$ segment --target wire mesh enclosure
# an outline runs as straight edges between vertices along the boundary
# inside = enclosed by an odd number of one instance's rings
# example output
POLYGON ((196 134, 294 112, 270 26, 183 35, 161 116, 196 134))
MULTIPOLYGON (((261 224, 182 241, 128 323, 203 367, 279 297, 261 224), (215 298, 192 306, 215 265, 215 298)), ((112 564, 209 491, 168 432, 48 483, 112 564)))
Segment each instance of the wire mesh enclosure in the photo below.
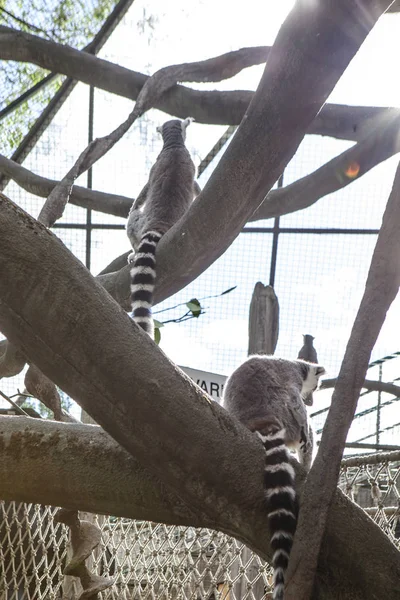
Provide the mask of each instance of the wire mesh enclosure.
MULTIPOLYGON (((338 372, 362 293, 397 162, 393 157, 351 183, 296 212, 248 223, 222 256, 187 287, 155 308, 155 317, 162 322, 161 348, 176 364, 227 375, 246 358, 248 343, 248 309, 256 281, 272 285, 281 304, 277 355, 295 358, 306 332, 315 335, 319 361, 333 378, 338 372), (199 299, 202 309, 200 317, 181 320, 187 301, 199 299)), ((220 532, 81 513, 77 527, 84 531, 87 524, 99 529, 102 538, 71 567, 75 557, 70 528, 60 521, 58 508, 0 500, 0 600, 71 600, 95 597, 107 600, 270 600, 272 596, 272 567, 240 542, 220 532), (78 579, 70 574, 83 565, 95 588, 91 595, 83 591, 78 579)), ((167 10, 161 1, 151 8, 145 0, 89 0, 65 3, 67 14, 60 14, 56 0, 46 4, 6 0, 0 3, 0 25, 15 27, 15 6, 23 18, 29 7, 35 14, 34 25, 20 18, 21 30, 81 49, 122 66, 149 74, 166 64, 181 63, 183 43, 193 37, 184 60, 198 60, 198 48, 203 48, 205 26, 213 55, 228 51, 220 23, 232 34, 231 49, 265 43, 266 20, 253 18, 259 0, 251 0, 245 5, 249 28, 234 25, 231 11, 223 11, 211 0, 188 4, 185 0, 175 0, 175 10, 167 10), (208 9, 216 17, 201 25, 202 13, 208 9)), ((55 182, 61 180, 88 142, 113 130, 132 109, 132 101, 27 63, 10 62, 0 73, 0 122, 2 133, 0 137, 0 190, 36 218, 47 194, 35 195, 9 177, 9 158, 35 175, 55 182)), ((398 448, 400 428, 398 382, 400 378, 400 351, 398 344, 399 298, 393 304, 378 339, 367 376, 373 381, 394 386, 363 391, 347 441, 347 451, 353 453, 398 448)), ((352 456, 342 461, 339 488, 375 522, 396 548, 400 549, 400 450, 365 456, 352 456)), ((161 145, 155 127, 172 117, 154 109, 147 112, 104 158, 76 181, 80 186, 133 199, 142 190, 161 145)), ((94 275, 129 249, 123 217, 70 204, 51 230, 94 275)), ((283 188, 309 175, 352 146, 349 140, 307 135, 276 185, 283 188)), ((204 188, 235 134, 236 127, 192 124, 186 141, 197 165, 199 182, 204 188)), ((316 392, 312 418, 319 439, 331 401, 331 388, 316 392)), ((256 88, 263 68, 259 65, 222 84, 220 89, 256 88)), ((1 382, 0 413, 23 388, 23 373, 1 382)), ((345 76, 359 90, 360 79, 371 77, 356 59, 345 76)), ((383 41, 396 47, 398 32, 381 35, 372 55, 378 54, 383 41)), ((339 102, 360 102, 354 92, 339 102)), ((279 18, 268 34, 273 41, 279 18)), ((340 181, 347 174, 340 170, 334 176, 340 181)), ((376 105, 389 103, 377 96, 376 105)))
MULTIPOLYGON (((85 563, 94 575, 109 578, 109 587, 98 595, 103 600, 258 600, 270 598, 272 576, 271 567, 237 540, 212 530, 173 526, 111 517, 89 515, 85 513, 80 516, 94 523, 101 529, 101 542, 85 563)), ((53 519, 58 510, 52 507, 3 501, 0 505, 0 600, 53 600, 70 597, 80 598, 79 581, 62 574, 70 559, 68 528, 53 519), (68 596, 72 588, 75 596, 68 596)), ((346 458, 342 464, 339 487, 373 519, 396 547, 400 550, 400 452, 346 458)))

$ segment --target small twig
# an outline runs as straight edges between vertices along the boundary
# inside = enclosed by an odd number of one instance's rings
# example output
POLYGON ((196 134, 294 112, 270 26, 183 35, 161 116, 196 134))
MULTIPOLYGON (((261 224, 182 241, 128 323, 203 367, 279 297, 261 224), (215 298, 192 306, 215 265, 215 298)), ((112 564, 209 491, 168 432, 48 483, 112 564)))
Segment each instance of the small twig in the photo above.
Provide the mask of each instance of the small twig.
POLYGON ((18 413, 22 415, 29 416, 25 410, 24 410, 17 404, 8 396, 3 392, 0 389, 0 395, 11 404, 18 413))
MULTIPOLYGON (((221 293, 204 297, 198 298, 199 302, 208 299, 216 298, 226 294, 229 293, 234 290, 238 286, 234 286, 226 290, 221 293)), ((178 304, 174 306, 163 309, 157 311, 153 311, 153 314, 157 314, 178 308, 182 306, 186 306, 188 302, 184 302, 178 304)))
POLYGON ((50 34, 41 28, 28 22, 21 18, 8 11, 3 7, 0 7, 0 11, 4 13, 17 22, 31 30, 36 32, 41 33, 44 35, 50 40, 54 42, 55 41, 50 34))
MULTIPOLYGON (((380 391, 388 393, 398 397, 400 397, 400 387, 392 383, 388 383, 380 381, 369 380, 365 379, 361 387, 371 391, 380 391)), ((338 378, 334 378, 330 379, 326 379, 321 382, 320 389, 326 389, 333 388, 337 385, 338 378)))

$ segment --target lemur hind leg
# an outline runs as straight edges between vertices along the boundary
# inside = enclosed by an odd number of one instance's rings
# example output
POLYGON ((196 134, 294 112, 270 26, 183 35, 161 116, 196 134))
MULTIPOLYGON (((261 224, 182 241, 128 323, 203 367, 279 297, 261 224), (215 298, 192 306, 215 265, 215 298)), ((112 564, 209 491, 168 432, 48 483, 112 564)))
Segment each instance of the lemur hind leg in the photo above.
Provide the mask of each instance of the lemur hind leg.
POLYGON ((310 470, 312 462, 313 454, 314 437, 313 432, 311 425, 309 425, 307 434, 302 426, 301 432, 301 436, 299 446, 297 450, 299 461, 305 468, 308 472, 310 470))

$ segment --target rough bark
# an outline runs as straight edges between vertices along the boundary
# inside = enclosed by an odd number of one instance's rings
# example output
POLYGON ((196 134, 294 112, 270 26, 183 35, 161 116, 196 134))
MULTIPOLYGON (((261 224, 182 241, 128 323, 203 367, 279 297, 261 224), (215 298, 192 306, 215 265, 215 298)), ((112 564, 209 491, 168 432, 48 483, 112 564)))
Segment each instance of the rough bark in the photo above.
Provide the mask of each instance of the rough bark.
POLYGON ((166 487, 97 425, 68 424, 24 417, 0 417, 0 443, 3 460, 0 465, 0 499, 59 506, 72 510, 78 510, 174 524, 214 527, 218 524, 200 510, 196 510, 188 505, 176 494, 166 487))
POLYGON ((256 282, 251 301, 249 315, 249 340, 248 355, 257 354, 274 354, 279 334, 279 302, 272 286, 264 285, 260 282, 256 282))
POLYGON ((386 317, 386 313, 397 294, 400 286, 400 237, 398 233, 400 222, 400 164, 399 164, 372 259, 365 290, 346 350, 342 365, 333 395, 331 405, 323 431, 318 453, 306 483, 304 500, 300 513, 297 533, 294 542, 288 576, 288 585, 285 595, 286 600, 308 600, 311 595, 320 546, 330 505, 334 495, 346 440, 356 409, 360 391, 363 386, 372 350, 386 317))
MULTIPOLYGON (((98 426, 61 424, 56 422, 18 417, 0 417, 0 448, 3 459, 0 463, 0 495, 1 499, 66 507, 71 510, 81 509, 92 512, 180 525, 219 528, 219 523, 205 512, 185 503, 182 494, 175 494, 125 451, 98 426)), ((366 515, 338 491, 330 511, 323 551, 321 552, 318 577, 321 585, 318 600, 348 600, 347 590, 351 588, 354 599, 361 600, 385 597, 396 600, 396 586, 400 571, 397 551, 387 538, 366 515), (366 582, 362 582, 364 569, 372 578, 378 578, 369 595, 362 595, 366 582), (376 596, 376 589, 381 589, 387 596, 376 596)), ((253 465, 250 477, 257 481, 257 497, 249 497, 247 502, 261 512, 263 453, 261 446, 253 443, 243 449, 245 454, 234 454, 236 462, 253 465)), ((260 536, 260 529, 254 529, 248 537, 241 537, 239 522, 236 535, 266 559, 271 557, 270 549, 264 545, 269 536, 260 536)), ((302 486, 302 474, 299 470, 297 481, 302 486)), ((228 488, 239 483, 226 480, 228 488)), ((394 453, 382 456, 390 460, 394 453)), ((209 469, 216 469, 210 462, 209 469)), ((220 444, 220 439, 212 443, 220 444)))
POLYGON ((3 377, 13 377, 21 372, 26 364, 26 360, 20 350, 16 348, 9 344, 7 340, 0 340, 0 379, 3 377))
MULTIPOLYGON (((73 78, 135 101, 147 78, 144 74, 135 72, 69 47, 47 41, 33 35, 0 25, 0 58, 7 60, 19 60, 38 64, 44 68, 69 75, 73 78)), ((176 117, 185 118, 190 114, 200 123, 235 125, 240 123, 253 96, 254 92, 241 90, 233 91, 200 91, 177 85, 157 103, 156 107, 176 117)), ((324 107, 309 126, 308 133, 333 136, 340 139, 357 140, 364 135, 364 127, 372 119, 388 110, 384 108, 357 106, 348 106, 331 104, 324 107)), ((399 109, 388 109, 397 113, 399 109)), ((387 5, 386 0, 381 3, 387 5)))

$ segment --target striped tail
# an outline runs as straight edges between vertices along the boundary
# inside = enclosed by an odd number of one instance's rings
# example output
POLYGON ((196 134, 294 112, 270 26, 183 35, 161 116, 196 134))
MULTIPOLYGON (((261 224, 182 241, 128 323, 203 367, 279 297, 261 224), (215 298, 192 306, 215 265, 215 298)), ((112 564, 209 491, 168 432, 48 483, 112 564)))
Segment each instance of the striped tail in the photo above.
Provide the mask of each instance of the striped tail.
POLYGON ((272 432, 264 435, 257 431, 258 435, 262 441, 266 452, 264 479, 265 494, 273 554, 272 564, 274 569, 274 587, 273 600, 283 600, 284 594, 285 575, 287 568, 297 522, 298 504, 295 488, 295 474, 289 458, 289 452, 285 444, 285 429, 276 429, 272 432))
POLYGON ((133 320, 146 332, 153 338, 154 336, 154 325, 151 310, 153 302, 153 295, 155 286, 156 272, 156 258, 155 260, 156 247, 162 236, 158 231, 148 231, 142 237, 137 252, 134 257, 133 265, 130 272, 131 278, 131 303, 133 320))

